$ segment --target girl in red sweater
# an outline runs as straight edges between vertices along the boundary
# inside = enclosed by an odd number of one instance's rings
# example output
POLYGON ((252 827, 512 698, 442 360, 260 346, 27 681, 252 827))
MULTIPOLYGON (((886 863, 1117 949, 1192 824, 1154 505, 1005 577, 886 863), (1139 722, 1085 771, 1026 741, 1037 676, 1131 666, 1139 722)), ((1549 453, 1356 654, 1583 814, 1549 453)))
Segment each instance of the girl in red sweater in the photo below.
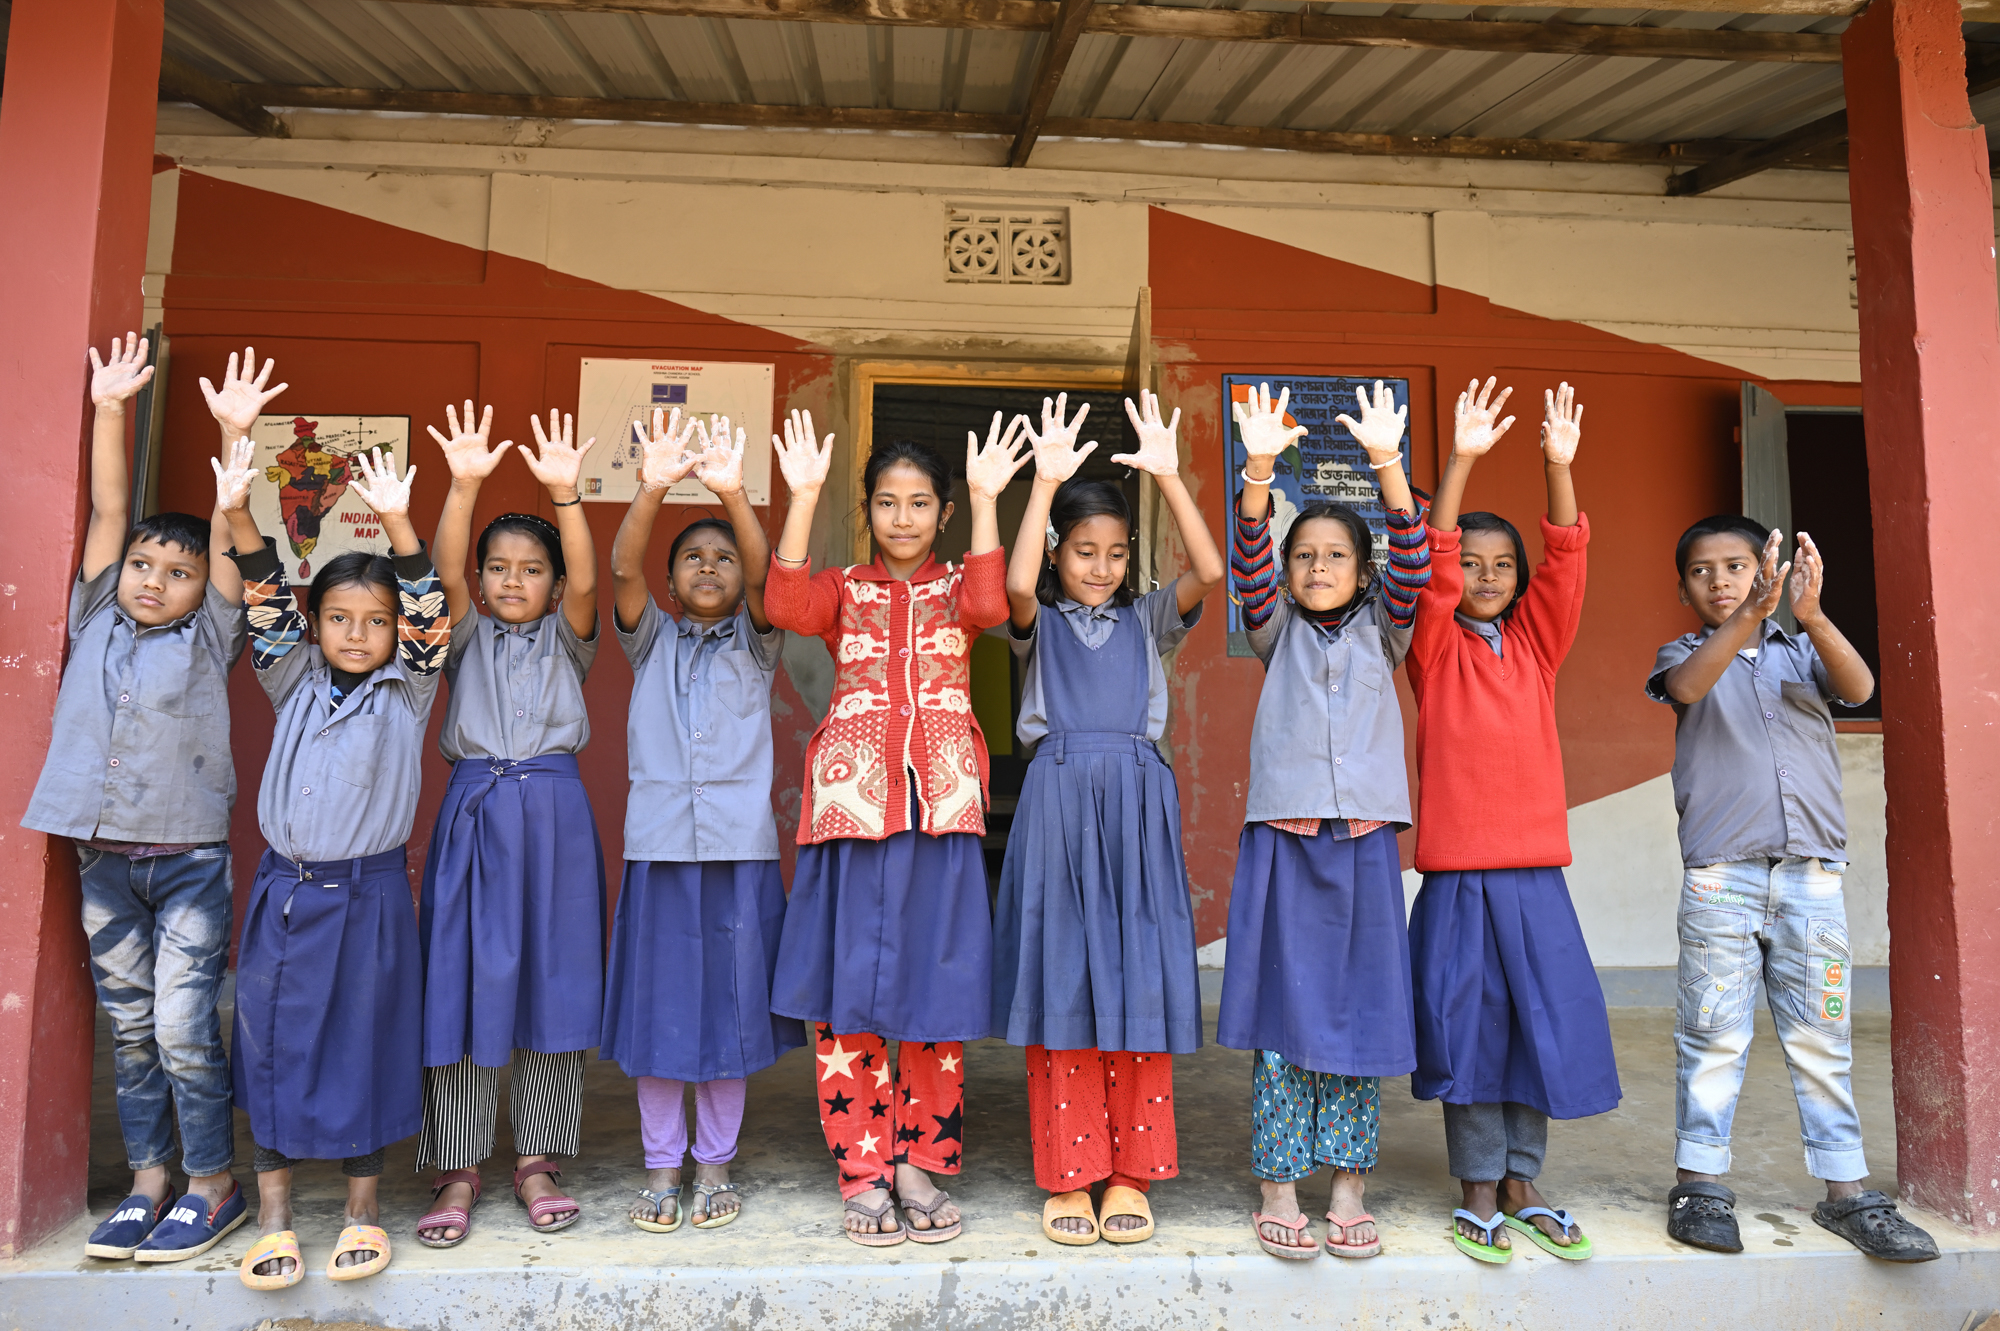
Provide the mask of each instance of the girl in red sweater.
POLYGON ((765 610, 772 625, 824 639, 836 664, 836 683, 827 714, 809 743, 798 838, 801 847, 779 948, 771 1011, 814 1024, 816 1093, 825 1137, 838 1166, 847 1237, 865 1246, 948 1241, 961 1231, 960 1212, 927 1173, 958 1174, 963 1146, 963 1043, 991 1033, 992 926, 982 850, 987 752, 968 699, 972 639, 1010 616, 994 501, 1025 460, 1018 419, 1002 434, 998 412, 985 447, 969 436, 966 469, 973 535, 963 568, 931 560, 932 545, 953 514, 950 468, 928 445, 899 441, 874 448, 863 471, 866 509, 878 556, 870 563, 810 573, 808 551, 815 504, 827 477, 832 438, 816 443, 809 415, 795 412, 774 446, 791 498, 767 584, 765 610), (892 1075, 887 1040, 900 1044, 892 1075))
POLYGON ((1450 1169, 1462 1184, 1464 1206, 1454 1212, 1456 1246, 1481 1262, 1511 1260, 1510 1229, 1566 1260, 1590 1257, 1593 1246, 1569 1213, 1549 1208, 1534 1184, 1546 1151, 1547 1119, 1590 1116, 1616 1107, 1620 1092, 1604 1000, 1560 867, 1570 862, 1562 762, 1553 704, 1556 674, 1576 636, 1584 595, 1589 524, 1577 505, 1569 469, 1579 441, 1581 411, 1568 384, 1546 395, 1542 443, 1548 494, 1543 563, 1529 577, 1522 539, 1511 523, 1489 512, 1459 513, 1471 467, 1513 424, 1490 378, 1482 390, 1476 381, 1457 400, 1454 445, 1431 515, 1432 578, 1421 594, 1407 669, 1418 706, 1417 757, 1420 778, 1416 866, 1425 876, 1409 922, 1418 1065, 1411 1084, 1417 1098, 1443 1100, 1450 1169))

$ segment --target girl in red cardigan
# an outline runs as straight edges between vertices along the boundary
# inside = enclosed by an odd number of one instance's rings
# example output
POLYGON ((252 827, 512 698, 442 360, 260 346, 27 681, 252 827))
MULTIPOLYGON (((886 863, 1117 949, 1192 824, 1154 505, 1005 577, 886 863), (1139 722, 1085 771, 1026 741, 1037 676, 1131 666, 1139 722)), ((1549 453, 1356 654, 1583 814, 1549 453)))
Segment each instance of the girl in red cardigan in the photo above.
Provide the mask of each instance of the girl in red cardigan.
POLYGON ((838 1166, 846 1235, 863 1246, 945 1242, 962 1231, 959 1210, 925 1172, 957 1174, 963 1145, 963 1042, 990 1034, 992 928, 981 844, 988 752, 969 705, 969 655, 973 638, 1009 618, 995 500, 1025 460, 1018 416, 1003 434, 997 412, 985 447, 969 435, 966 470, 973 528, 965 566, 934 563, 931 546, 953 514, 950 469, 934 449, 905 441, 875 447, 863 471, 867 512, 878 555, 872 563, 810 574, 808 543, 818 495, 827 477, 832 438, 816 443, 809 414, 795 412, 774 446, 791 501, 764 597, 773 625, 824 639, 836 662, 836 684, 827 714, 809 743, 798 838, 801 846, 781 941, 771 1009, 814 1024, 816 1093, 825 1137, 838 1166), (892 1075, 887 1040, 901 1042, 892 1075))
POLYGON ((1464 1206, 1454 1212, 1454 1242, 1467 1256, 1495 1264, 1511 1260, 1510 1229, 1561 1258, 1590 1257, 1591 1243, 1568 1212, 1550 1209, 1534 1185, 1545 1154, 1548 1119, 1590 1116, 1614 1108, 1621 1099, 1605 1004, 1560 867, 1571 860, 1561 754, 1553 707, 1555 676, 1576 635, 1584 596, 1588 523, 1577 507, 1569 469, 1580 438, 1580 411, 1567 384, 1546 397, 1542 444, 1548 492, 1544 561, 1529 578, 1522 539, 1511 524, 1491 513, 1458 513, 1470 469, 1512 425, 1491 379, 1458 398, 1454 446, 1431 515, 1432 576, 1420 599, 1407 669, 1418 706, 1417 757, 1420 778, 1416 864, 1425 877, 1409 922, 1418 1063, 1411 1086, 1418 1099, 1443 1099, 1449 1164, 1462 1185, 1464 1206))

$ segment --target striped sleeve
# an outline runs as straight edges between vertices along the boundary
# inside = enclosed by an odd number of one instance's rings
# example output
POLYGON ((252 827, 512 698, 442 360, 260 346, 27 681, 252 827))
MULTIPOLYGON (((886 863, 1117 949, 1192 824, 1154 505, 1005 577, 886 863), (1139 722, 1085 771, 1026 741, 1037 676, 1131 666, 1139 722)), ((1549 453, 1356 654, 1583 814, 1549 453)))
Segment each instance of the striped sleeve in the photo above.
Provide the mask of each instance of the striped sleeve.
POLYGON ((1388 546, 1388 558, 1384 575, 1383 601, 1393 627, 1408 628, 1414 623, 1418 594, 1431 578, 1431 555, 1427 525, 1422 515, 1389 510, 1385 515, 1388 546))
POLYGON ((420 551, 412 556, 394 556, 399 592, 398 649, 406 668, 418 676, 437 674, 444 663, 452 632, 445 596, 429 555, 420 551))
POLYGON ((1235 516, 1230 552, 1230 570, 1233 588, 1241 608, 1244 630, 1253 631, 1268 623, 1275 605, 1276 589, 1276 567, 1268 514, 1253 522, 1245 519, 1238 510, 1235 516))
POLYGON ((272 669, 303 641, 306 618, 295 590, 288 583, 281 563, 268 543, 263 549, 234 557, 244 581, 244 603, 253 668, 260 672, 272 669))

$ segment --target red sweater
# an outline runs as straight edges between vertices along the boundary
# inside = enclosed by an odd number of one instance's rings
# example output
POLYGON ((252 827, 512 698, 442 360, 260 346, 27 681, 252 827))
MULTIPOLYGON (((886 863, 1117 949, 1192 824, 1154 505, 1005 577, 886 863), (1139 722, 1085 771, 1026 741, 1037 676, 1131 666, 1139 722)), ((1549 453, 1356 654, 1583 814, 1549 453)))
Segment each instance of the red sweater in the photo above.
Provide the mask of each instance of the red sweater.
POLYGON ((1464 587, 1459 530, 1431 529, 1432 575, 1421 595, 1406 667, 1418 708, 1416 752, 1419 776, 1416 865, 1420 872, 1561 866, 1571 863, 1563 766, 1553 704, 1556 675, 1577 634, 1586 584, 1588 519, 1580 515, 1576 527, 1557 527, 1542 519, 1545 555, 1512 613, 1502 624, 1503 655, 1454 619, 1464 587))
POLYGON ((983 630, 1006 621, 1010 612, 1005 590, 1006 555, 999 549, 967 558, 962 567, 928 561, 906 581, 893 580, 879 562, 811 573, 772 561, 765 593, 765 610, 773 626, 822 638, 834 658, 837 679, 827 715, 809 742, 798 842, 812 844, 835 838, 880 839, 908 829, 909 772, 916 772, 921 830, 934 836, 961 831, 981 836, 989 755, 970 706, 969 667, 972 640, 983 630))

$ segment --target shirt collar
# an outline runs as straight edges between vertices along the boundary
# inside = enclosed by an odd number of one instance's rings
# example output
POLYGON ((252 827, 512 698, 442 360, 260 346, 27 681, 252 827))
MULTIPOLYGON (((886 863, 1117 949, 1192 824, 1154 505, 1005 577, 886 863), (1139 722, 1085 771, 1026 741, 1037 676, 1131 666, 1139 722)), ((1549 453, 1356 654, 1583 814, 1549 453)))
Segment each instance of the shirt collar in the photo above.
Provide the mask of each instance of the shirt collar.
MULTIPOLYGON (((852 579, 875 582, 891 582, 900 580, 889 575, 879 555, 869 564, 849 566, 847 576, 852 579)), ((951 571, 951 564, 938 564, 933 556, 927 555, 925 563, 906 580, 911 583, 934 581, 948 576, 951 571)))
POLYGON ((539 619, 525 624, 512 624, 493 618, 496 635, 511 635, 531 640, 537 637, 543 620, 539 619))
POLYGON ((1069 598, 1060 598, 1054 607, 1066 617, 1085 620, 1094 619, 1106 620, 1116 622, 1119 618, 1118 609, 1109 600, 1097 606, 1087 606, 1069 598))
POLYGON ((737 616, 733 615, 715 624, 703 624, 684 615, 675 622, 678 633, 685 637, 697 637, 706 636, 725 637, 734 635, 737 616))
MULTIPOLYGON (((1776 621, 1774 617, 1768 617, 1760 623, 1758 634, 1753 642, 1745 644, 1745 648, 1760 648, 1765 644, 1775 638, 1786 644, 1790 644, 1791 638, 1776 621)), ((1716 631, 1714 627, 1704 625, 1694 636, 1697 643, 1704 642, 1716 631)))
POLYGON ((1476 620, 1455 610, 1454 617, 1460 626, 1471 631, 1488 640, 1499 640, 1503 638, 1502 621, 1496 619, 1487 621, 1476 620))

